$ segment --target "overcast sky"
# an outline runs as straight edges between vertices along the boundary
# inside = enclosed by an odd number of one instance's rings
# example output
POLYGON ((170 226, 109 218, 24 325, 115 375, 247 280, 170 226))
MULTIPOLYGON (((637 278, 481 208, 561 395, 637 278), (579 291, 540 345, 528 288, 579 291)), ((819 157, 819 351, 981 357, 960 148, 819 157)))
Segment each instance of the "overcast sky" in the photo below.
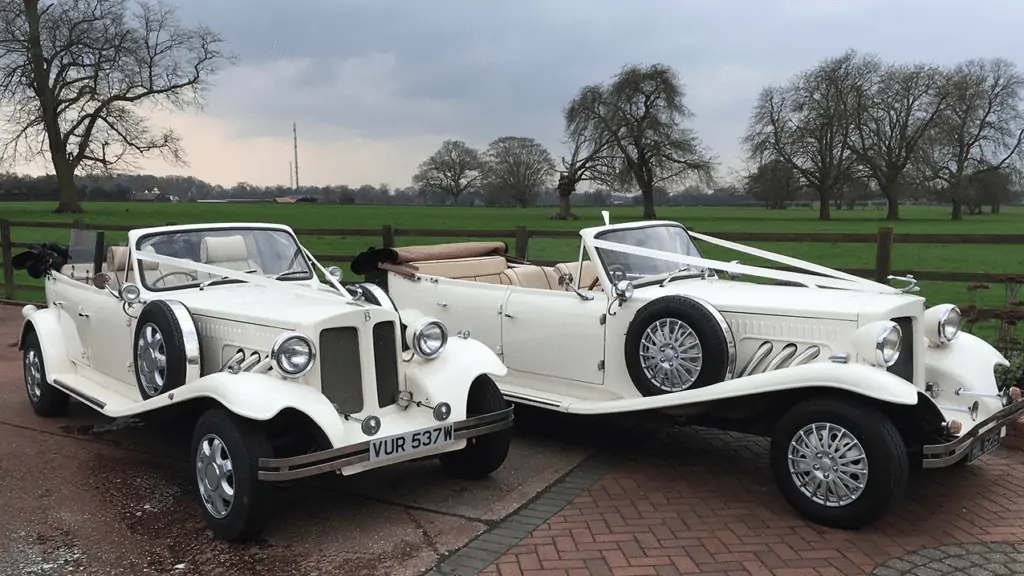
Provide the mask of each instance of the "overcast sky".
POLYGON ((155 118, 181 132, 191 165, 183 169, 148 161, 143 168, 158 174, 185 173, 228 186, 242 180, 261 185, 288 184, 292 121, 298 123, 300 176, 302 184, 387 184, 406 187, 418 163, 448 137, 482 148, 501 135, 530 136, 542 141, 556 157, 563 154, 561 109, 583 84, 608 80, 624 63, 667 63, 680 72, 700 136, 726 166, 737 164, 741 153, 739 141, 758 90, 850 48, 895 60, 923 60, 945 64, 971 57, 1003 56, 1024 64, 1024 47, 1018 36, 1024 5, 1015 0, 504 0, 173 0, 183 20, 208 24, 222 33, 239 62, 219 75, 204 113, 155 118))

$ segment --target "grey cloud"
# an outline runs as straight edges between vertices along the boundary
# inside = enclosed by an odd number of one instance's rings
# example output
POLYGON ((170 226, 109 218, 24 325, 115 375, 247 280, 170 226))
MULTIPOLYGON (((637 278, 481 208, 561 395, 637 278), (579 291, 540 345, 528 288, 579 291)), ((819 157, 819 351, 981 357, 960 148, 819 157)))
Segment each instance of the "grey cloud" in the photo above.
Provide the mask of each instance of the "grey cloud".
POLYGON ((676 67, 684 79, 703 139, 725 157, 739 154, 737 142, 758 89, 766 82, 779 82, 822 59, 851 47, 893 59, 950 62, 973 56, 1022 56, 1014 27, 1024 8, 1012 3, 978 0, 969 6, 952 0, 729 0, 517 0, 511 3, 474 0, 351 0, 177 0, 181 17, 219 29, 240 58, 239 66, 221 75, 211 98, 210 112, 229 121, 240 136, 261 136, 286 134, 293 119, 310 138, 329 139, 353 135, 377 140, 431 135, 460 137, 481 146, 503 134, 535 136, 556 151, 561 138, 561 109, 582 84, 605 81, 627 62, 666 62, 676 67))

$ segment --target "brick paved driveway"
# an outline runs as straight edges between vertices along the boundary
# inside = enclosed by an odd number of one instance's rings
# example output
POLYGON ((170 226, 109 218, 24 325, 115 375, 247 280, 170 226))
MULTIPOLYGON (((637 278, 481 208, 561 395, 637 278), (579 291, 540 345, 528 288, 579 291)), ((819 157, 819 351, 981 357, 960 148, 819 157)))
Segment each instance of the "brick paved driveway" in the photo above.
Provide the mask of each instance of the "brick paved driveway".
POLYGON ((979 546, 981 542, 1024 542, 1024 455, 1004 447, 971 467, 921 472, 912 477, 907 497, 881 525, 855 532, 829 529, 805 522, 792 511, 775 488, 766 462, 767 440, 705 429, 668 430, 648 439, 634 438, 631 448, 610 454, 609 472, 480 573, 505 576, 670 575, 694 573, 732 575, 870 574, 879 564, 892 560, 890 565, 878 568, 877 574, 1007 574, 1018 568, 1024 573, 1024 548, 979 546), (948 571, 925 565, 949 554, 972 557, 989 568, 979 568, 974 564, 942 564, 948 571), (976 543, 973 547, 933 548, 960 543, 976 543))

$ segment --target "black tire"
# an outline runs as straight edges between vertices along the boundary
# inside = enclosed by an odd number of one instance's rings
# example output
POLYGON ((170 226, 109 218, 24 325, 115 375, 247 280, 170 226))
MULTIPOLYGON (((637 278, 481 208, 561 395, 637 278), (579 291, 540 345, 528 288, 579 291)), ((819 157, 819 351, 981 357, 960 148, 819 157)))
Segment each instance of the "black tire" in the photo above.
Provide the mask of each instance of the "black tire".
POLYGON ((223 409, 215 408, 207 411, 201 416, 194 430, 191 443, 191 460, 193 467, 191 478, 192 489, 202 514, 208 526, 217 537, 230 542, 250 541, 259 537, 267 525, 267 486, 258 480, 258 459, 272 457, 273 453, 262 427, 257 423, 237 417, 223 409), (201 462, 199 453, 201 444, 208 435, 216 436, 226 449, 232 464, 230 484, 233 488, 234 497, 222 518, 215 515, 206 502, 199 484, 214 476, 206 475, 207 469, 201 462))
POLYGON ((58 417, 66 414, 69 402, 69 395, 49 384, 42 352, 37 335, 33 329, 25 336, 23 343, 23 375, 30 404, 37 415, 43 417, 58 417), (30 373, 34 368, 39 374, 30 373))
MULTIPOLYGON (((154 300, 145 305, 138 317, 133 343, 133 363, 137 386, 144 401, 171 391, 185 384, 187 375, 187 360, 182 327, 169 304, 161 300, 154 300), (140 337, 150 324, 158 330, 163 341, 165 365, 162 385, 151 390, 147 390, 142 372, 152 368, 141 360, 139 355, 140 337)), ((194 331, 194 326, 189 328, 194 331)))
MULTIPOLYGON (((807 519, 824 526, 845 529, 857 529, 870 524, 884 517, 904 493, 908 480, 910 464, 905 444, 900 434, 889 418, 877 409, 857 402, 834 399, 807 400, 791 408, 777 424, 771 441, 770 463, 777 486, 789 504, 807 519), (867 479, 861 492, 849 504, 828 506, 814 501, 800 489, 789 467, 790 441, 805 427, 816 423, 838 425, 850 433, 860 444, 867 467, 867 479)), ((846 477, 852 480, 863 481, 863 477, 849 472, 846 477)), ((846 464, 856 467, 860 462, 852 461, 846 464)), ((810 454, 809 459, 814 460, 817 454, 810 454)))
POLYGON ((717 318, 702 305, 684 296, 665 296, 649 303, 640 308, 627 329, 624 350, 626 367, 635 387, 645 396, 653 396, 674 392, 679 390, 667 390, 658 385, 645 373, 641 358, 641 344, 645 331, 651 326, 664 319, 673 319, 683 322, 695 333, 699 341, 702 355, 702 364, 694 382, 684 389, 696 389, 721 382, 726 378, 730 366, 729 341, 717 318))
MULTIPOLYGON (((504 463, 510 448, 512 433, 509 427, 495 432, 467 439, 467 446, 459 451, 442 454, 439 459, 445 472, 452 477, 467 479, 479 479, 487 476, 499 468, 504 463)), ((492 379, 485 375, 480 375, 471 385, 467 402, 467 416, 472 417, 494 413, 507 409, 509 405, 492 379)))

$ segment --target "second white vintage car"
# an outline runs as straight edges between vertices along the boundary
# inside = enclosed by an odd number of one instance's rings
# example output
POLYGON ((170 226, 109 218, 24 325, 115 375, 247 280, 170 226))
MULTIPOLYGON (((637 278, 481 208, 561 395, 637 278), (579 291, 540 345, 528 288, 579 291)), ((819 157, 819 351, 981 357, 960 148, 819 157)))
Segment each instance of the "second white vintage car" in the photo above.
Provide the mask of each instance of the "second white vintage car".
POLYGON ((64 414, 71 397, 112 418, 159 412, 173 419, 193 417, 191 484, 207 524, 216 535, 229 541, 256 538, 266 525, 267 483, 330 472, 352 474, 416 458, 435 456, 450 475, 467 478, 484 477, 502 466, 509 449, 513 413, 491 379, 507 373, 498 356, 464 333, 450 337, 443 321, 419 317, 403 332, 397 311, 374 298, 374 286, 350 289, 339 284, 341 269, 324 269, 299 243, 289 227, 267 224, 225 223, 148 228, 129 231, 127 246, 77 245, 86 256, 69 261, 69 248, 47 243, 15 257, 15 265, 44 280, 47 307, 26 306, 20 340, 28 400, 37 414, 49 417, 64 414))
POLYGON ((515 261, 499 241, 367 250, 353 261, 352 270, 385 288, 406 320, 436 315, 454 329, 465 330, 499 354, 510 371, 496 382, 506 398, 514 402, 581 415, 657 410, 701 424, 765 435, 771 438, 770 463, 779 490, 794 508, 817 524, 856 529, 883 517, 905 489, 910 467, 935 468, 970 462, 999 446, 1007 424, 1024 409, 1018 388, 998 390, 993 368, 1009 363, 993 346, 960 330, 960 311, 950 304, 927 307, 923 298, 905 293, 914 283, 901 290, 811 263, 695 233, 672 221, 648 221, 608 225, 582 229, 579 259, 546 267, 515 261), (796 272, 703 258, 696 239, 803 270, 796 272), (740 274, 775 280, 776 284, 739 282, 740 274))

